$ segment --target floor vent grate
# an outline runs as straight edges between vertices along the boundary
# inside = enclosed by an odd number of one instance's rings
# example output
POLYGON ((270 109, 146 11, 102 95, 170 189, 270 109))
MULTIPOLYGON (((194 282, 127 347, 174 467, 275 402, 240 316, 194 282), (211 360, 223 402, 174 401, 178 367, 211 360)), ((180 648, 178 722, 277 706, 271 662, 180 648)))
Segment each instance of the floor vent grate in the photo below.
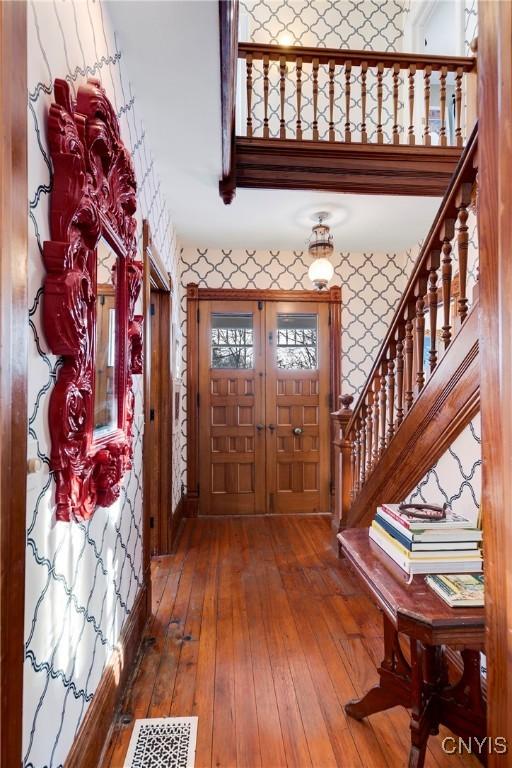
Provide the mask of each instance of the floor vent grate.
POLYGON ((135 722, 125 762, 124 768, 194 768, 197 726, 197 717, 172 717, 166 718, 137 719, 135 722))

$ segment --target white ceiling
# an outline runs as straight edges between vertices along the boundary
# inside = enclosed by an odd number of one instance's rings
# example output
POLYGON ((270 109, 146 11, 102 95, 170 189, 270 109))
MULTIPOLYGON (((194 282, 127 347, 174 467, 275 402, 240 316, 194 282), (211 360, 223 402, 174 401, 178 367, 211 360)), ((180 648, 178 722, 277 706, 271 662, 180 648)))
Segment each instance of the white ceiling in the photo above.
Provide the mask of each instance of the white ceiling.
POLYGON ((218 193, 218 183, 221 173, 221 135, 218 0, 116 0, 107 4, 137 102, 139 119, 143 120, 180 243, 195 247, 302 250, 310 230, 305 212, 335 208, 343 220, 332 228, 336 249, 342 251, 401 251, 425 237, 440 202, 439 198, 413 198, 367 195, 345 195, 317 192, 239 189, 231 205, 225 206, 218 193))

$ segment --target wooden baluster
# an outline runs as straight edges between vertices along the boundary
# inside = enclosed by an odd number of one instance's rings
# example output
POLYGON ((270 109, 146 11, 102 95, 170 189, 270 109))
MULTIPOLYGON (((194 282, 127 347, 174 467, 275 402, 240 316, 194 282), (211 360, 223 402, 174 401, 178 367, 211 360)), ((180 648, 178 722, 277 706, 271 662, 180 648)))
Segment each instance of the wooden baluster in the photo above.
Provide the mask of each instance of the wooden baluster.
POLYGON ((382 144, 383 142, 382 120, 383 94, 383 76, 384 64, 380 61, 377 65, 377 143, 382 144))
POLYGON ((395 432, 399 427, 403 420, 404 414, 404 344, 405 328, 403 323, 399 323, 396 333, 396 373, 397 395, 396 421, 395 428, 395 432))
POLYGON ((356 449, 356 474, 357 478, 356 483, 356 492, 358 493, 361 488, 361 423, 358 417, 356 424, 356 437, 355 441, 356 449))
POLYGON ((392 131, 393 135, 393 144, 399 144, 398 120, 399 84, 400 63, 393 63, 393 108, 394 122, 392 131))
POLYGON ((371 471, 372 467, 373 435, 373 393, 370 387, 368 391, 367 399, 366 422, 366 434, 367 456, 367 462, 366 473, 368 476, 371 471))
POLYGON ((374 403, 373 412, 373 441, 372 462, 372 466, 375 467, 378 462, 379 456, 379 424, 380 426, 379 410, 380 377, 378 373, 375 376, 373 383, 373 405, 374 403))
POLYGON ((361 143, 367 143, 368 139, 367 135, 366 118, 366 109, 367 87, 367 75, 368 63, 364 60, 361 65, 361 139, 361 143))
POLYGON ((347 61, 345 64, 345 108, 346 112, 345 131, 345 142, 350 143, 351 141, 350 107, 351 85, 350 81, 351 77, 351 61, 347 61))
POLYGON ((302 140, 301 108, 302 90, 302 59, 297 57, 296 64, 296 81, 297 79, 296 88, 297 111, 296 130, 296 140, 302 140))
POLYGON ((363 404, 361 408, 361 487, 363 487, 365 483, 366 479, 366 454, 367 450, 366 439, 366 420, 365 405, 363 404))
POLYGON ((269 123, 268 110, 269 88, 269 56, 264 54, 263 61, 263 84, 264 106, 263 136, 265 138, 269 138, 269 123))
POLYGON ((414 116, 415 81, 416 68, 416 64, 410 64, 409 67, 409 125, 408 135, 409 145, 415 145, 414 116))
POLYGON ((388 411, 387 420, 388 424, 387 433, 387 437, 388 445, 394 435, 394 417, 395 395, 395 369, 396 345, 393 340, 390 344, 388 352, 387 375, 387 399, 388 411))
POLYGON ((313 125, 312 123, 313 139, 314 141, 318 141, 319 136, 318 131, 318 80, 319 62, 318 58, 314 58, 312 63, 313 93, 313 125))
POLYGON ((386 388, 387 384, 386 380, 387 366, 387 359, 381 363, 380 379, 379 410, 380 418, 379 457, 382 455, 386 447, 386 426, 387 404, 387 395, 386 388))
POLYGON ((413 403, 413 319, 415 314, 414 305, 409 305, 406 311, 405 334, 404 344, 405 366, 405 390, 404 394, 405 406, 405 411, 407 414, 413 403))
POLYGON ((424 71, 424 94, 425 112, 424 135, 424 143, 427 147, 431 145, 430 129, 429 122, 430 100, 430 81, 432 70, 432 65, 426 65, 424 71))
POLYGON ((253 91, 252 68, 252 55, 247 53, 246 62, 246 85, 247 107, 247 118, 246 125, 247 123, 246 135, 249 139, 253 136, 252 118, 252 95, 253 91))
POLYGON ((456 201, 456 205, 458 209, 458 222, 457 243, 459 266, 459 286, 458 315, 462 324, 467 317, 468 309, 468 301, 466 293, 467 287, 467 270, 469 241, 467 221, 468 219, 468 207, 471 202, 472 189, 472 185, 468 183, 463 183, 457 194, 456 201))
POLYGON ((334 463, 334 510, 339 526, 338 530, 342 530, 345 526, 350 506, 353 480, 351 470, 352 444, 347 429, 353 414, 351 407, 354 397, 346 394, 339 397, 340 405, 339 410, 331 414, 331 420, 335 437, 333 441, 334 463))
POLYGON ((430 253, 427 263, 427 269, 429 270, 428 285, 428 300, 429 322, 430 337, 429 366, 430 373, 432 373, 437 364, 437 317, 438 295, 438 288, 437 283, 438 277, 437 273, 440 265, 440 250, 435 250, 430 253))
POLYGON ((415 291, 416 301, 415 335, 416 347, 416 381, 418 395, 423 388, 425 382, 424 367, 424 359, 425 313, 425 303, 424 299, 427 288, 427 282, 425 277, 420 277, 417 282, 415 291))
POLYGON ((452 262, 451 255, 452 248, 451 241, 454 236, 454 229, 455 221, 452 219, 446 219, 441 230, 442 246, 442 257, 441 261, 442 271, 443 320, 442 333, 442 338, 445 350, 449 346, 451 339, 451 321, 450 317, 451 303, 452 262))
POLYGON ((447 146, 446 127, 446 89, 447 67, 442 65, 440 73, 440 102, 441 116, 440 139, 440 146, 447 146))
POLYGON ((463 147, 463 141, 461 123, 462 90, 463 67, 457 67, 455 81, 455 97, 456 125, 455 129, 456 145, 458 147, 463 147))
POLYGON ((349 438, 351 442, 352 446, 351 459, 351 475, 352 479, 351 492, 351 500, 353 501, 356 496, 357 477, 356 472, 356 455, 355 432, 351 432, 349 438))
POLYGON ((330 59, 329 62, 329 90, 328 88, 329 96, 329 141, 331 142, 335 141, 334 118, 334 84, 335 64, 334 60, 330 59))
POLYGON ((285 109, 285 89, 286 67, 286 57, 281 55, 280 60, 280 138, 282 139, 286 138, 285 109))

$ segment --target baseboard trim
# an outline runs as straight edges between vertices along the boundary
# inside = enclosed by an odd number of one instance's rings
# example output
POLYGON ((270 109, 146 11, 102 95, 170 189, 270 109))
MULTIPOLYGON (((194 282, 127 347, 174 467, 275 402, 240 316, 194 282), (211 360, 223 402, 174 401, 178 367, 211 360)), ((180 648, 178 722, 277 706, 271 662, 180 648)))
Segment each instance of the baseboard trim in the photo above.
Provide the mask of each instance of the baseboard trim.
POLYGON ((133 665, 139 649, 148 615, 147 590, 144 585, 139 591, 130 615, 123 628, 117 645, 104 671, 91 703, 82 722, 72 747, 65 762, 65 768, 97 768, 114 718, 114 714, 133 670, 133 665))
POLYGON ((187 493, 184 498, 184 516, 188 518, 194 518, 198 516, 199 504, 199 499, 196 493, 187 493))

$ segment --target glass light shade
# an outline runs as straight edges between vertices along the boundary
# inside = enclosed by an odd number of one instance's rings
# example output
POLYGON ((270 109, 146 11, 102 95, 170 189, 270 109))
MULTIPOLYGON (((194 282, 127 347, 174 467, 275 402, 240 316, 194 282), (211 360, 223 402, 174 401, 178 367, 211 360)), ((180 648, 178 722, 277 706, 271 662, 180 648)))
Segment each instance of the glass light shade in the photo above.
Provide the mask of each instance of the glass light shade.
POLYGON ((327 284, 334 274, 334 269, 332 263, 326 258, 321 257, 314 260, 310 266, 308 272, 308 277, 318 290, 322 290, 326 288, 327 284))

